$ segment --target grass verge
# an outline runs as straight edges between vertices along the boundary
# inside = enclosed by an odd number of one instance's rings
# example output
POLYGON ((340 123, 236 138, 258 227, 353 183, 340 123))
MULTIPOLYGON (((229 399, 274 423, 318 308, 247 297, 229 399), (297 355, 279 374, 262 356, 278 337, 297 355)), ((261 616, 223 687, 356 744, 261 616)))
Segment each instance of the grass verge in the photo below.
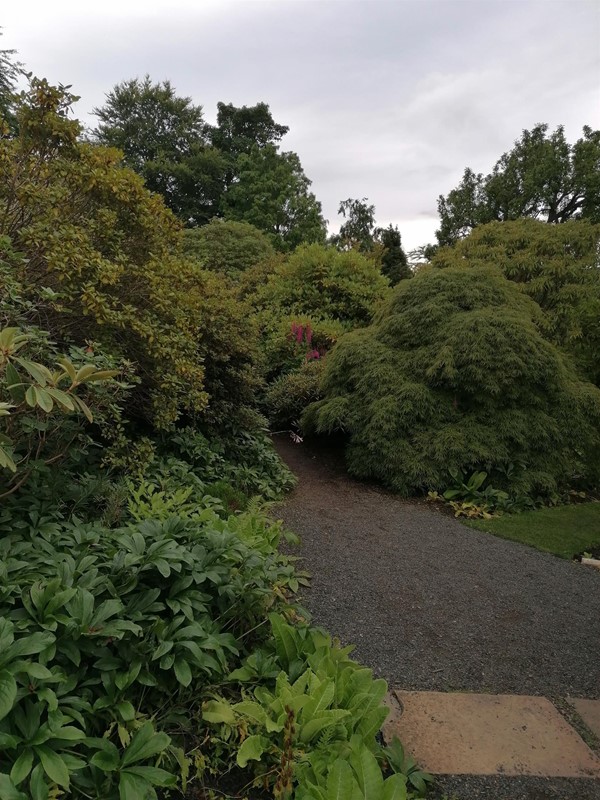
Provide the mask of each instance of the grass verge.
POLYGON ((590 502, 542 509, 497 517, 490 520, 471 520, 466 523, 470 526, 503 538, 521 542, 539 550, 552 553, 560 557, 569 559, 579 553, 600 545, 600 502, 590 502))

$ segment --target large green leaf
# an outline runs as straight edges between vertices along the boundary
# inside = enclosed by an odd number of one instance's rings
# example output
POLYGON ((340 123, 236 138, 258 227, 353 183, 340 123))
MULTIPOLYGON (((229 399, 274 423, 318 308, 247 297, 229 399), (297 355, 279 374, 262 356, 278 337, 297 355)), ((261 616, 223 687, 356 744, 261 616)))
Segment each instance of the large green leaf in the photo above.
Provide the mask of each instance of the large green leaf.
POLYGON ((146 780, 154 786, 167 787, 171 788, 177 786, 177 777, 172 773, 166 770, 150 766, 141 766, 139 767, 130 767, 124 770, 122 774, 128 774, 137 776, 146 780))
POLYGON ((236 758, 236 762, 240 768, 245 768, 249 760, 260 760, 263 754, 269 747, 269 740, 265 737, 258 735, 252 735, 245 739, 238 751, 236 758))
POLYGON ((331 768, 327 779, 326 792, 326 800, 347 800, 351 797, 353 790, 353 786, 357 786, 353 772, 349 764, 345 761, 341 759, 337 759, 331 768))
POLYGON ((138 731, 132 739, 130 744, 124 754, 121 762, 123 767, 149 758, 156 755, 164 750, 170 744, 170 737, 164 733, 156 733, 151 723, 145 723, 138 731))
MULTIPOLYGON (((26 779, 32 768, 34 755, 32 749, 27 747, 20 755, 13 764, 10 774, 10 778, 15 785, 17 785, 26 779)), ((2 798, 2 793, 0 789, 0 798, 2 798)))
POLYGON ((120 776, 119 787, 120 800, 148 800, 150 790, 152 789, 152 785, 142 777, 132 774, 127 771, 123 771, 120 776))
POLYGON ((203 704, 202 711, 202 716, 205 721, 215 724, 225 724, 234 725, 236 721, 235 714, 231 705, 224 701, 211 700, 203 704))
POLYGON ((351 765, 356 775, 361 790, 364 796, 364 800, 381 800, 383 792, 383 786, 384 782, 381 770, 374 755, 362 744, 359 750, 354 752, 349 759, 351 765))
POLYGON ((65 763, 58 753, 46 746, 36 746, 35 750, 40 759, 43 769, 50 779, 57 784, 67 789, 69 788, 69 772, 65 763))
POLYGON ((0 800, 28 800, 27 795, 18 790, 7 774, 0 773, 0 800))
POLYGON ((384 783, 384 788, 382 800, 406 800, 407 796, 406 779, 403 775, 396 774, 387 778, 384 783))
POLYGON ((5 670, 0 671, 0 719, 6 717, 13 707, 17 696, 17 684, 12 674, 5 670))

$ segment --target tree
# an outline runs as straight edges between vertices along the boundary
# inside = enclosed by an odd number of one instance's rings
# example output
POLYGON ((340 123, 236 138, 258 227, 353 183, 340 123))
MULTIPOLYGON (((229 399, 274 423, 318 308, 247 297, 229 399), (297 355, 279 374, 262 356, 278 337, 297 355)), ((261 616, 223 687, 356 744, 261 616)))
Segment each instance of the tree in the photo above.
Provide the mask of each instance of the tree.
POLYGON ((255 146, 261 148, 271 144, 276 145, 289 130, 289 127, 275 123, 268 105, 262 102, 250 107, 246 106, 236 107, 232 104, 227 104, 221 102, 217 103, 217 126, 208 126, 207 130, 211 143, 222 152, 230 156, 233 162, 242 154, 249 155, 255 146))
POLYGON ((432 265, 439 268, 458 267, 500 269, 506 278, 514 282, 539 305, 544 313, 544 335, 557 345, 568 350, 591 380, 600 385, 600 330, 598 322, 600 318, 600 225, 584 220, 570 220, 560 225, 550 225, 531 219, 524 218, 509 222, 495 222, 479 226, 468 236, 451 247, 440 248, 432 259, 432 265))
POLYGON ((467 235, 475 226, 496 220, 504 221, 530 217, 551 223, 560 223, 579 218, 600 221, 600 131, 594 131, 588 126, 583 127, 583 136, 572 146, 566 140, 562 125, 549 134, 547 124, 538 124, 531 131, 525 130, 509 152, 502 155, 489 175, 477 174, 467 167, 460 185, 445 197, 441 194, 438 200, 438 210, 441 220, 440 229, 435 233, 441 245, 450 244, 467 235))
POLYGON ((388 278, 391 286, 394 286, 401 280, 411 277, 412 273, 408 261, 408 259, 402 247, 400 232, 397 227, 390 224, 387 228, 377 228, 375 231, 375 240, 383 249, 381 255, 381 271, 388 278))
POLYGON ((171 210, 187 225, 204 224, 218 212, 228 162, 221 153, 207 142, 202 107, 194 105, 190 97, 178 97, 171 82, 153 83, 147 74, 143 80, 133 79, 116 85, 108 95, 104 106, 93 111, 100 121, 94 133, 95 140, 104 145, 117 148, 123 152, 126 164, 142 176, 150 190, 160 193, 171 210))
POLYGON ((298 156, 292 152, 279 152, 274 144, 267 144, 263 147, 254 146, 249 154, 243 153, 238 157, 236 164, 236 180, 228 189, 224 196, 222 208, 226 219, 248 222, 267 234, 275 247, 281 250, 291 250, 302 243, 325 242, 325 222, 322 216, 321 205, 309 189, 311 182, 305 175, 298 156))
MULTIPOLYGON (((0 49, 0 124, 2 121, 8 126, 8 130, 14 132, 15 125, 16 121, 14 113, 14 95, 18 78, 23 72, 23 65, 14 60, 15 50, 0 49)), ((0 28, 0 36, 3 34, 0 28)))
POLYGON ((272 257, 275 252, 267 236, 249 223, 213 219, 208 225, 184 231, 184 252, 191 257, 196 258, 209 269, 234 278, 254 266, 272 257))
POLYGON ((576 476, 594 486, 600 475, 600 389, 580 379, 564 354, 540 333, 541 313, 538 306, 495 269, 476 267, 423 270, 409 281, 400 282, 372 326, 345 334, 327 358, 321 389, 324 398, 308 408, 303 419, 303 429, 319 433, 344 432, 347 437, 347 463, 352 474, 377 480, 404 494, 428 489, 443 490, 449 479, 448 470, 487 471, 493 486, 507 486, 507 466, 512 465, 509 489, 542 495, 570 486, 576 476))
POLYGON ((357 199, 350 198, 340 202, 338 214, 343 216, 345 221, 340 227, 339 234, 332 236, 332 241, 339 249, 346 250, 354 248, 362 252, 369 252, 373 250, 375 239, 375 206, 368 204, 367 198, 357 199))

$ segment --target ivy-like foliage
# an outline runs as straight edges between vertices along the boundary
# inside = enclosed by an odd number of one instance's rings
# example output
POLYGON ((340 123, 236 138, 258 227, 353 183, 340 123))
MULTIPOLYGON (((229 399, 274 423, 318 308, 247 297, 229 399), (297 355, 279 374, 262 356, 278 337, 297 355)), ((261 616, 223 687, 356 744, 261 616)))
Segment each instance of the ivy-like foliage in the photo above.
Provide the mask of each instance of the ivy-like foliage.
POLYGON ((580 379, 565 355, 542 335, 543 315, 537 305, 491 267, 429 269, 396 287, 392 298, 371 327, 346 334, 328 357, 321 387, 325 398, 309 407, 304 418, 305 427, 320 433, 342 430, 348 434, 347 461, 352 474, 374 478, 403 493, 445 487, 449 470, 486 470, 495 486, 506 484, 507 465, 512 464, 510 483, 518 491, 546 493, 575 480, 597 481, 600 464, 600 389, 580 379))

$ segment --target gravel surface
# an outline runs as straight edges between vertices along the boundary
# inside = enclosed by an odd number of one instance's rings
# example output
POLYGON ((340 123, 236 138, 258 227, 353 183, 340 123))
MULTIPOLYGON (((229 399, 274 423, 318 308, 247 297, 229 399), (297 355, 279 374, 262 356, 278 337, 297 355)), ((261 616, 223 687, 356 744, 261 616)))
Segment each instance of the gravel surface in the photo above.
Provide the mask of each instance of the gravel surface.
MULTIPOLYGON (((543 695, 551 699, 571 696, 600 698, 600 575, 597 571, 467 527, 424 502, 406 501, 371 486, 355 482, 345 474, 339 458, 308 444, 296 445, 283 436, 276 439, 277 450, 299 479, 298 486, 276 512, 301 538, 300 565, 312 575, 311 587, 301 597, 317 625, 322 625, 344 642, 356 644, 354 656, 396 687, 408 690, 450 691, 454 690, 543 695)), ((461 799, 526 800, 600 800, 600 786, 597 780, 572 781, 496 778, 490 779, 456 777, 443 782, 461 799)))

